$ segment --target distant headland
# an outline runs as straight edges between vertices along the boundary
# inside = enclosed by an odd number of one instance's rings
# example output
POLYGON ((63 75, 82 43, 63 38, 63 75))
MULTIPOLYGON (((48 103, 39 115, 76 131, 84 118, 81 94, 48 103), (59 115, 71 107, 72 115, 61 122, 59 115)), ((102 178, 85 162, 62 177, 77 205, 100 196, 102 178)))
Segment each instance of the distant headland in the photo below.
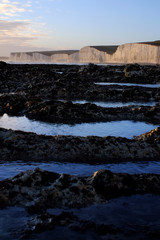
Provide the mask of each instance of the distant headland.
POLYGON ((99 46, 88 46, 84 47, 79 50, 70 50, 48 51, 44 51, 22 52, 12 52, 10 55, 10 61, 21 62, 40 62, 63 63, 94 63, 105 64, 109 63, 113 64, 120 63, 131 63, 154 64, 160 64, 160 40, 157 41, 149 42, 129 43, 121 45, 99 46))

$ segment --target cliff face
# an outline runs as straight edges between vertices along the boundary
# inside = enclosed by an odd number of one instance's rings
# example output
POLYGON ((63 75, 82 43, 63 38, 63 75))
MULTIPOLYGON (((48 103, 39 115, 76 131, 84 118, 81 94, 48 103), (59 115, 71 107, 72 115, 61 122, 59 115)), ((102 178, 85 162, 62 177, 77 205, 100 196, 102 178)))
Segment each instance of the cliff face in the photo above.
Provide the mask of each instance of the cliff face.
POLYGON ((151 63, 155 64, 160 63, 159 59, 160 51, 160 47, 158 46, 151 45, 145 44, 140 44, 136 43, 138 44, 127 44, 119 46, 116 52, 112 55, 113 59, 112 57, 113 62, 128 63, 136 63, 134 62, 141 63, 151 63))
POLYGON ((108 54, 107 52, 100 51, 96 49, 93 47, 86 47, 81 49, 79 53, 79 56, 80 62, 84 62, 105 63, 146 63, 159 64, 160 62, 160 47, 158 46, 149 45, 145 44, 140 44, 136 43, 138 44, 127 44, 121 45, 117 48, 116 52, 112 54, 108 54))
POLYGON ((79 61, 83 63, 93 62, 94 63, 102 63, 106 62, 105 59, 105 57, 106 53, 102 51, 100 51, 96 49, 93 47, 86 47, 82 48, 79 52, 79 61))
POLYGON ((139 43, 129 43, 131 44, 126 44, 118 46, 112 53, 108 50, 113 48, 113 46, 108 46, 108 49, 106 46, 98 47, 90 46, 92 47, 85 47, 81 49, 72 53, 67 53, 66 51, 54 52, 52 55, 52 52, 48 52, 48 54, 41 52, 19 53, 11 53, 10 60, 15 61, 38 62, 42 62, 75 63, 90 63, 88 62, 97 63, 143 63, 156 64, 160 64, 160 45, 153 44, 139 43))
POLYGON ((50 56, 45 55, 41 53, 36 52, 30 53, 21 52, 19 53, 11 53, 10 58, 10 60, 15 61, 22 62, 20 61, 25 62, 50 62, 51 60, 50 61, 50 56))

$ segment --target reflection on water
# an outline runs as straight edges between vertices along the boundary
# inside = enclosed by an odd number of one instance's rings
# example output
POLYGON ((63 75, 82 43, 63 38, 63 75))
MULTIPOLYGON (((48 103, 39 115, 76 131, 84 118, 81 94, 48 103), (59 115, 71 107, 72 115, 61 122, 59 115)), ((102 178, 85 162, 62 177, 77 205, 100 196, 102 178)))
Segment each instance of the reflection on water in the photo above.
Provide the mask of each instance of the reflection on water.
POLYGON ((95 172, 101 169, 105 169, 118 173, 127 173, 132 174, 139 173, 153 173, 160 174, 160 162, 153 161, 149 162, 135 162, 113 163, 92 165, 81 163, 76 163, 48 162, 50 163, 42 162, 25 162, 21 161, 9 162, 4 161, 0 163, 0 180, 4 180, 3 179, 12 177, 18 174, 23 171, 30 170, 35 168, 38 167, 44 170, 49 171, 56 172, 61 174, 64 173, 72 175, 91 176, 95 172))
POLYGON ((55 73, 62 74, 63 74, 63 72, 57 72, 55 73))
MULTIPOLYGON (((88 225, 88 228, 84 228, 83 232, 77 229, 77 230, 70 225, 70 227, 64 225, 64 227, 59 227, 53 226, 53 228, 48 231, 42 231, 42 233, 36 233, 23 239, 23 233, 30 221, 34 216, 29 215, 24 208, 16 207, 11 207, 4 209, 0 209, 0 233, 1 239, 6 240, 13 239, 11 240, 24 239, 44 240, 45 239, 50 240, 57 239, 62 240, 74 239, 78 240, 83 239, 97 239, 101 240, 108 239, 131 240, 138 239, 144 239, 148 240, 153 239, 159 239, 159 228, 160 196, 156 196, 148 194, 143 195, 136 195, 128 197, 120 197, 115 199, 111 199, 108 203, 102 204, 97 204, 83 208, 59 209, 55 208, 46 210, 48 213, 57 215, 62 213, 64 211, 71 212, 78 217, 79 221, 90 221, 87 223, 103 224, 117 228, 121 230, 118 234, 118 236, 116 232, 112 232, 108 231, 107 235, 99 234, 93 230, 92 225, 88 225)), ((75 224, 75 227, 80 225, 75 224)))
POLYGON ((29 216, 24 208, 16 207, 12 207, 1 210, 3 209, 0 209, 0 239, 3 240, 15 240, 20 239, 20 236, 22 232, 22 229, 25 229, 27 222, 30 219, 29 216))
MULTIPOLYGON (((74 231, 74 228, 64 229, 66 228, 54 228, 54 230, 48 231, 44 233, 39 234, 35 234, 34 239, 38 240, 47 238, 48 240, 57 239, 61 239, 65 240, 70 239, 97 239, 102 240, 106 239, 131 240, 139 239, 152 240, 150 239, 159 240, 159 226, 160 222, 159 218, 160 206, 159 202, 160 200, 160 196, 155 196, 148 194, 143 195, 136 195, 128 197, 122 197, 110 200, 107 204, 96 204, 85 208, 75 209, 70 209, 74 215, 77 215, 80 220, 85 221, 90 221, 87 223, 93 222, 97 224, 102 224, 103 228, 105 225, 120 229, 119 233, 107 231, 107 235, 101 235, 94 232, 89 231, 92 225, 88 225, 88 232, 84 227, 84 231, 74 231), (63 236, 65 232, 65 237, 63 236)), ((54 214, 60 214, 61 210, 59 209, 48 209, 48 212, 54 214)))
MULTIPOLYGON (((74 100, 76 101, 72 101, 72 103, 77 103, 82 104, 89 103, 94 104, 98 106, 109 108, 122 107, 131 105, 138 106, 155 106, 156 104, 157 103, 153 101, 147 102, 133 102, 135 101, 129 102, 109 102, 99 101, 95 101, 79 100, 74 100)), ((64 101, 63 99, 62 101, 64 101)))
POLYGON ((139 226, 147 226, 148 224, 153 227, 158 227, 160 222, 159 219, 158 213, 160 210, 160 203, 159 205, 158 201, 160 198, 160 196, 153 196, 149 194, 145 194, 144 196, 142 195, 137 195, 129 197, 122 197, 115 199, 109 201, 108 204, 104 204, 100 205, 100 204, 84 208, 78 209, 73 210, 75 214, 77 214, 78 215, 80 219, 91 220, 98 223, 99 224, 108 224, 108 225, 112 224, 119 227, 122 227, 122 229, 127 228, 132 226, 133 228, 139 226), (156 205, 154 204, 158 204, 158 206, 156 205))
POLYGON ((160 84, 144 84, 130 83, 120 83, 106 82, 108 83, 104 82, 96 82, 95 85, 102 85, 107 86, 111 85, 124 86, 133 86, 142 87, 155 88, 159 88, 160 86, 160 84))
POLYGON ((30 120, 24 116, 22 117, 10 117, 6 114, 4 114, 0 119, 0 127, 8 129, 19 130, 25 131, 28 132, 33 132, 37 134, 54 135, 62 135, 85 136, 117 136, 129 138, 133 138, 133 136, 139 135, 143 133, 147 132, 158 127, 158 125, 151 124, 143 122, 125 121, 100 122, 96 123, 86 123, 70 125, 71 124, 59 124, 45 123, 43 122, 30 120))
POLYGON ((10 92, 8 93, 0 93, 0 96, 7 95, 13 95, 17 93, 13 92, 10 92))

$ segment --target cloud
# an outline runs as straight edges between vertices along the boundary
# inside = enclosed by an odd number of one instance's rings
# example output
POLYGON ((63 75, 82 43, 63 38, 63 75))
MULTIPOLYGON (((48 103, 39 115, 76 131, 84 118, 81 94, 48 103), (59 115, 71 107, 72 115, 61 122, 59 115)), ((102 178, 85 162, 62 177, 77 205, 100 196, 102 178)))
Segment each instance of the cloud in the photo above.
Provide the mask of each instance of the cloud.
POLYGON ((0 35, 1 33, 1 32, 5 30, 12 31, 16 29, 22 28, 27 26, 31 24, 25 20, 21 21, 23 20, 15 21, 10 21, 0 20, 0 35))
POLYGON ((31 1, 27 1, 27 3, 23 5, 21 3, 17 2, 12 2, 8 0, 1 0, 0 3, 0 10, 1 16, 8 16, 10 17, 17 16, 22 13, 28 11, 32 11, 32 10, 28 8, 31 7, 31 1))
POLYGON ((5 39, 5 43, 10 42, 10 40, 14 40, 14 38, 17 42, 18 38, 20 41, 21 39, 24 41, 36 39, 41 36, 43 36, 43 34, 32 26, 31 22, 28 20, 18 20, 16 21, 0 20, 0 41, 5 39))
POLYGON ((8 52, 7 46, 9 46, 9 48, 15 49, 15 46, 17 49, 23 46, 24 47, 31 46, 33 41, 37 40, 39 37, 43 37, 43 34, 36 29, 33 28, 31 23, 27 20, 11 21, 4 20, 0 20, 0 54, 2 54, 6 49, 6 54, 9 55, 9 50, 8 52), (4 47, 5 45, 5 49, 3 49, 4 47))
MULTIPOLYGON (((44 25, 47 23, 41 22, 40 18, 33 22, 33 18, 28 19, 24 19, 24 12, 31 12, 32 10, 31 6, 32 8, 33 1, 31 0, 22 1, 18 0, 0 0, 0 56, 4 55, 8 55, 11 53, 9 52, 18 51, 30 51, 38 49, 36 46, 41 46, 41 43, 44 43, 48 37, 48 31, 46 26, 44 25)), ((39 49, 44 49, 43 47, 41 48, 39 47, 39 49)))
POLYGON ((5 4, 6 3, 10 3, 10 1, 8 0, 2 0, 1 2, 5 4))
POLYGON ((42 33, 42 29, 40 30, 39 31, 40 23, 37 22, 33 25, 30 21, 26 19, 27 20, 13 20, 15 21, 7 20, 0 20, 0 56, 9 56, 11 52, 18 52, 46 50, 50 50, 50 48, 46 47, 48 45, 43 43, 46 43, 49 37, 47 30, 44 34, 44 30, 42 33), (38 23, 38 27, 37 26, 38 23))

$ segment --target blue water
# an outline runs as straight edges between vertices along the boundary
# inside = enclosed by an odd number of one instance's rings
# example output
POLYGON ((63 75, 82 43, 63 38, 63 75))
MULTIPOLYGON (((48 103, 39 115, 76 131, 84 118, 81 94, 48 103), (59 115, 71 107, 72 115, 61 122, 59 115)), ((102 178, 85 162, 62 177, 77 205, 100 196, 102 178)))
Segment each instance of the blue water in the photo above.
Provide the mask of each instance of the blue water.
POLYGON ((76 103, 83 104, 88 103, 95 104, 95 105, 107 108, 109 108, 122 107, 131 105, 138 106, 155 106, 156 104, 157 103, 153 101, 151 102, 152 101, 148 102, 134 102, 136 101, 130 102, 110 102, 98 101, 94 101, 80 100, 76 100, 71 102, 75 104, 76 103))
POLYGON ((57 72, 55 73, 62 74, 63 74, 63 72, 57 72))
POLYGON ((0 127, 7 129, 19 130, 27 132, 33 132, 37 134, 52 135, 62 135, 85 136, 101 136, 99 137, 108 136, 117 136, 115 137, 121 136, 119 137, 133 138, 133 136, 136 136, 142 134, 158 127, 159 125, 150 124, 150 123, 141 122, 127 121, 129 120, 121 121, 101 122, 91 123, 73 124, 75 125, 67 124, 61 124, 45 123, 45 122, 29 120, 26 116, 20 117, 13 117, 9 116, 5 113, 0 119, 0 127))
MULTIPOLYGON (((159 234, 152 238, 152 235, 147 235, 153 231, 159 232, 160 222, 159 216, 160 210, 160 206, 159 202, 160 200, 160 196, 156 196, 148 194, 144 195, 136 195, 129 197, 122 197, 110 200, 108 203, 102 204, 96 204, 85 208, 75 209, 71 209, 74 215, 77 215, 80 220, 89 221, 93 222, 97 224, 103 224, 110 225, 121 230, 118 234, 113 234, 115 233, 104 235, 106 236, 95 234, 97 233, 86 231, 75 231, 75 232, 71 229, 59 228, 55 228, 51 231, 47 231, 44 233, 39 234, 35 234, 33 239, 39 240, 47 238, 48 240, 52 240, 53 238, 66 240, 71 239, 75 239, 79 240, 83 239, 96 240, 96 239, 103 240, 115 239, 120 240, 141 240, 139 239, 152 240, 150 239, 159 240, 159 234)), ((48 212, 52 214, 60 214, 61 210, 59 209, 49 209, 48 212)))
POLYGON ((136 84, 132 83, 120 83, 106 82, 108 83, 104 82, 96 82, 95 85, 101 85, 108 86, 112 85, 125 86, 135 86, 139 87, 137 86, 142 87, 155 88, 159 88, 160 86, 160 84, 140 84, 134 83, 136 84))
POLYGON ((0 164, 0 180, 4 180, 3 179, 12 177, 18 174, 23 171, 35 169, 37 167, 38 167, 44 170, 49 171, 56 172, 61 174, 64 173, 72 175, 89 176, 93 175, 94 172, 101 169, 106 169, 112 171, 116 173, 127 173, 132 174, 139 173, 153 173, 160 174, 160 162, 156 161, 146 162, 147 161, 141 162, 112 163, 100 164, 92 165, 81 163, 76 163, 48 162, 30 162, 16 161, 12 162, 6 161, 1 161, 0 164))
POLYGON ((3 240, 16 240, 20 239, 20 236, 23 229, 25 229, 27 223, 30 218, 28 214, 24 208, 16 207, 11 207, 4 209, 0 209, 0 239, 3 240))
POLYGON ((11 92, 9 93, 0 93, 0 96, 7 95, 12 95, 17 94, 15 92, 11 92))
MULTIPOLYGON (((53 227, 51 230, 40 233, 39 232, 24 239, 33 239, 38 240, 42 239, 53 240, 53 239, 60 240, 76 239, 77 240, 88 239, 86 240, 100 239, 98 240, 111 239, 126 240, 145 239, 147 240, 152 239, 151 237, 145 238, 148 232, 156 230, 159 231, 160 222, 159 218, 160 206, 160 197, 148 194, 143 195, 137 195, 129 197, 122 197, 110 200, 110 201, 104 204, 96 204, 85 208, 75 209, 55 209, 48 209, 48 213, 57 215, 62 213, 62 211, 72 212, 75 215, 81 220, 87 220, 93 222, 97 224, 102 224, 111 225, 116 228, 120 228, 122 232, 117 234, 107 234, 106 236, 100 235, 96 233, 88 231, 75 231, 71 228, 65 227, 53 227)), ((27 228, 30 220, 36 216, 30 216, 24 208, 16 207, 9 207, 0 211, 0 236, 2 240, 14 240, 21 239, 23 230, 27 228)), ((159 240, 158 235, 157 238, 152 238, 159 240)))

